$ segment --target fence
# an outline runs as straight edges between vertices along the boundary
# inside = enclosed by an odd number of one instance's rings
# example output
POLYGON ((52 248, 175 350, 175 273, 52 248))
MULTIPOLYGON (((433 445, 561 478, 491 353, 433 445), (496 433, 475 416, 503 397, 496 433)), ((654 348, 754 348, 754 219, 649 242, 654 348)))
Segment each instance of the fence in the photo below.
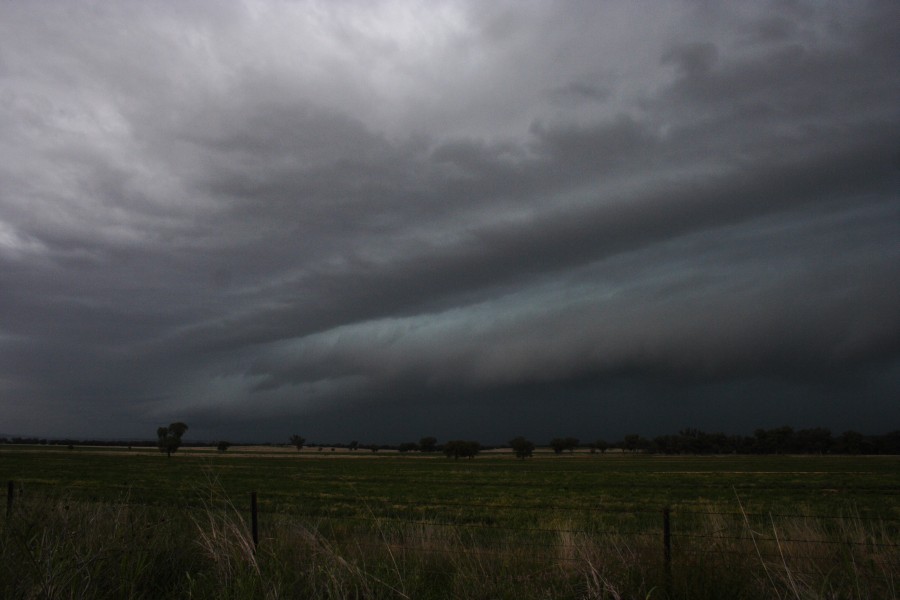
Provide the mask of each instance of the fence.
MULTIPOLYGON (((301 526, 348 557, 386 555, 394 562, 413 558, 430 564, 423 572, 430 575, 447 575, 439 566, 457 561, 461 553, 484 562, 527 564, 536 570, 541 565, 588 565, 593 569, 617 553, 622 562, 661 574, 668 587, 673 577, 693 569, 753 564, 767 577, 775 567, 795 578, 821 576, 841 565, 852 565, 855 581, 893 582, 894 574, 900 572, 900 518, 796 513, 749 513, 740 506, 733 511, 698 508, 616 509, 559 503, 529 505, 449 501, 412 502, 370 497, 334 498, 330 504, 305 506, 294 499, 272 498, 253 490, 243 502, 215 496, 163 506, 146 502, 140 493, 131 494, 123 503, 215 518, 237 515, 255 549, 264 549, 267 544, 284 544, 278 538, 282 530, 301 526)), ((20 505, 65 497, 26 493, 11 480, 7 485, 6 524, 16 521, 20 505)))

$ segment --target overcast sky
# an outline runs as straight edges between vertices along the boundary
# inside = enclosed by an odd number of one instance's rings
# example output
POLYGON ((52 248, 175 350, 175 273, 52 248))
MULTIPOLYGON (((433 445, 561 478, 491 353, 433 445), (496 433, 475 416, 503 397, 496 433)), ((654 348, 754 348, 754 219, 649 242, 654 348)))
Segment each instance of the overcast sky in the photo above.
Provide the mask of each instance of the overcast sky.
POLYGON ((542 443, 555 436, 616 440, 629 431, 651 436, 691 426, 736 433, 785 424, 882 433, 900 426, 900 5, 896 0, 831 2, 484 1, 406 2, 20 1, 0 2, 0 433, 46 436, 153 438, 156 427, 181 419, 191 426, 186 438, 285 441, 292 432, 323 442, 399 442, 427 436, 501 442, 522 434, 542 443))

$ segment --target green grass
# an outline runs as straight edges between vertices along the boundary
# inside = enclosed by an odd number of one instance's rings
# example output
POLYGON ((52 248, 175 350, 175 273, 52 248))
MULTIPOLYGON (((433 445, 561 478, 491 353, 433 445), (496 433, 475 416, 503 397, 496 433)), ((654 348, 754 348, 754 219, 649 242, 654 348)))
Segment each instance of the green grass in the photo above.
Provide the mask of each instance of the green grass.
POLYGON ((900 563, 900 461, 895 457, 665 457, 618 455, 539 455, 523 462, 502 454, 455 461, 443 457, 362 453, 357 457, 328 452, 260 452, 235 448, 223 454, 187 449, 169 459, 157 452, 2 446, 0 450, 0 478, 17 482, 13 511, 3 523, 0 596, 11 598, 538 598, 897 598, 900 563), (669 577, 663 568, 662 507, 672 506, 672 561, 669 577), (258 492, 260 503, 260 547, 254 551, 247 524, 250 491, 258 492))
POLYGON ((738 497, 749 512, 790 511, 802 507, 812 512, 835 513, 850 509, 862 516, 900 517, 900 457, 796 456, 678 457, 579 454, 558 456, 544 454, 523 462, 506 455, 485 455, 472 460, 452 460, 439 456, 370 455, 362 452, 358 457, 314 451, 268 453, 231 451, 224 454, 183 450, 168 459, 160 453, 143 450, 110 451, 29 449, 7 446, 0 448, 0 478, 15 481, 34 493, 64 488, 75 498, 115 500, 127 493, 135 502, 165 504, 195 501, 212 483, 238 506, 253 491, 257 491, 263 505, 279 512, 360 514, 362 500, 371 507, 385 504, 442 509, 454 504, 481 504, 545 510, 553 506, 605 510, 658 510, 667 505, 676 510, 711 504, 733 503, 738 497))

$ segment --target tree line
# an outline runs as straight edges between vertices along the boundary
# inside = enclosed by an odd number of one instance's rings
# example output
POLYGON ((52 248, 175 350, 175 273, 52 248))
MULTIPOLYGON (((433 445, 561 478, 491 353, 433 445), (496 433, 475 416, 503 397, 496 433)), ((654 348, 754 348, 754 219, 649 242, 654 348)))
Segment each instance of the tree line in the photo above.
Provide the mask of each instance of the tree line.
POLYGON ((845 454, 900 454, 900 430, 876 435, 868 435, 853 431, 846 431, 837 435, 825 428, 793 429, 790 425, 769 429, 755 429, 753 436, 727 435, 719 432, 709 433, 696 429, 685 429, 674 435, 657 436, 648 441, 637 436, 638 440, 632 440, 631 448, 641 448, 653 453, 668 454, 845 454))
POLYGON ((753 435, 730 435, 720 432, 707 432, 694 428, 681 429, 678 433, 646 438, 638 434, 626 434, 621 440, 611 444, 601 439, 582 446, 576 438, 554 438, 549 444, 556 454, 582 447, 587 448, 593 452, 617 449, 626 452, 638 452, 673 455, 682 454, 885 454, 893 455, 900 454, 900 429, 885 434, 869 435, 854 431, 846 431, 836 436, 827 428, 792 429, 789 425, 770 429, 756 429, 753 435))
MULTIPOLYGON (((612 450, 624 452, 674 455, 685 454, 868 454, 900 455, 900 429, 883 434, 869 435, 854 431, 846 431, 836 435, 826 428, 793 429, 790 425, 769 429, 756 429, 752 435, 731 435, 720 432, 707 432, 694 428, 683 429, 676 433, 647 438, 635 433, 626 435, 620 440, 610 443, 602 439, 586 443, 574 437, 558 437, 550 439, 547 445, 556 454, 578 450, 603 453, 612 450)), ((426 436, 415 442, 406 442, 398 444, 363 444, 355 440, 345 444, 327 444, 327 446, 355 451, 397 451, 401 453, 442 453, 451 459, 472 458, 485 449, 508 448, 519 458, 531 458, 538 444, 519 435, 500 446, 484 446, 476 441, 459 439, 440 443, 434 436, 426 436)), ((73 445, 156 447, 169 456, 181 446, 198 447, 216 446, 221 453, 233 445, 227 441, 209 442, 183 441, 182 437, 189 427, 183 423, 177 422, 157 429, 157 442, 147 441, 50 439, 30 437, 0 437, 0 444, 57 445, 73 445)), ((299 451, 306 447, 306 438, 294 433, 287 441, 299 451)), ((309 444, 321 451, 325 448, 323 444, 309 444)), ((263 443, 270 446, 279 444, 263 443)))
MULTIPOLYGON (((472 458, 478 454, 482 448, 481 444, 475 441, 457 440, 452 440, 439 445, 437 438, 430 436, 422 437, 418 442, 405 442, 395 446, 391 445, 364 445, 355 440, 345 446, 340 444, 330 445, 334 447, 345 447, 351 451, 357 451, 361 449, 376 452, 380 450, 395 450, 401 453, 416 452, 427 453, 442 452, 447 456, 455 459, 464 458, 472 458)), ((297 450, 301 451, 307 439, 298 434, 293 434, 288 438, 291 445, 295 446, 297 450)), ((320 450, 323 446, 318 446, 320 450)))
MULTIPOLYGON (((673 455, 682 454, 884 454, 894 455, 900 454, 900 429, 885 434, 869 435, 854 431, 846 431, 836 436, 827 428, 794 429, 788 425, 776 428, 755 430, 752 436, 727 434, 720 432, 709 433, 695 428, 682 429, 678 433, 647 438, 635 433, 626 435, 620 440, 610 443, 602 439, 586 443, 574 437, 558 437, 550 439, 547 445, 556 455, 584 448, 592 453, 614 451, 673 455)), ((505 446, 483 446, 476 441, 454 440, 439 445, 434 437, 426 437, 417 442, 405 442, 398 445, 361 445, 356 440, 347 445, 337 444, 332 447, 346 447, 352 450, 366 449, 376 452, 380 450, 393 450, 401 453, 414 452, 441 452, 452 458, 472 458, 484 449, 509 448, 521 459, 531 457, 538 445, 521 435, 508 441, 505 446)))

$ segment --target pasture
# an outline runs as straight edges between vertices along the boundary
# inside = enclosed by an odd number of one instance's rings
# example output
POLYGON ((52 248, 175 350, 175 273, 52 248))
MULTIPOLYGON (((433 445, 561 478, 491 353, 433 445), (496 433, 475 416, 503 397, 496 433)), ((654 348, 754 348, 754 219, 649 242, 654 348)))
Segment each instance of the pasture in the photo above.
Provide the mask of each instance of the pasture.
POLYGON ((801 509, 820 514, 843 514, 850 510, 859 515, 900 518, 900 456, 752 456, 672 457, 640 454, 538 453, 533 459, 517 460, 508 452, 485 453, 474 459, 451 460, 439 454, 354 453, 278 448, 232 449, 225 453, 193 448, 182 449, 169 459, 154 449, 111 449, 4 446, 0 452, 0 475, 3 481, 13 480, 35 495, 64 491, 73 498, 117 501, 127 496, 131 501, 145 504, 176 505, 205 500, 212 488, 239 505, 252 491, 258 491, 261 502, 278 512, 325 513, 381 502, 420 507, 467 504, 552 511, 555 506, 615 510, 659 510, 668 505, 675 510, 710 505, 734 505, 738 500, 751 512, 783 512, 801 509))
MULTIPOLYGON (((0 478, 16 482, 13 503, 4 527, 22 537, 17 546, 7 534, 2 559, 19 575, 4 577, 5 597, 28 597, 31 589, 68 589, 83 578, 74 556, 110 551, 101 544, 70 540, 54 526, 69 532, 93 529, 119 540, 118 556, 144 555, 143 567, 129 567, 131 587, 58 597, 148 597, 164 592, 168 597, 551 598, 696 597, 743 597, 896 597, 900 519, 900 462, 897 457, 800 456, 663 457, 637 454, 539 453, 523 462, 504 452, 486 453, 470 461, 431 455, 235 447, 225 453, 185 447, 170 458, 154 450, 3 446, 0 450, 0 478), (29 564, 46 564, 47 551, 61 563, 74 554, 53 587, 41 588, 42 572, 34 571, 27 591, 14 583, 29 564), (259 495, 259 547, 254 549, 249 530, 250 492, 259 495), (670 510, 669 534, 664 541, 663 508, 670 510)), ((87 578, 96 585, 105 571, 87 578)))

